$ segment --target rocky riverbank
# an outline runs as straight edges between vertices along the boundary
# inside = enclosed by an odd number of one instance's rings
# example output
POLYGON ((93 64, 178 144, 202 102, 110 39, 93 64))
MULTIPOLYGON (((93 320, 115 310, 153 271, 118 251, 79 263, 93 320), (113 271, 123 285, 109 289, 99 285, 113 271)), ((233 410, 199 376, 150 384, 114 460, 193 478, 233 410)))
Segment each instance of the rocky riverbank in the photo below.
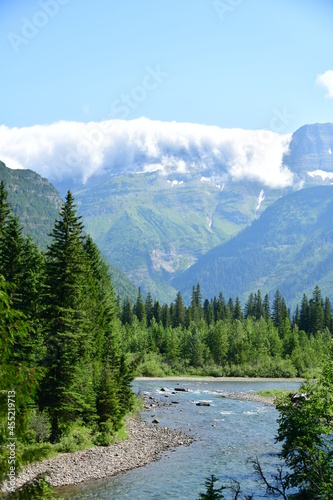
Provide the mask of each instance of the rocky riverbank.
MULTIPOLYGON (((71 485, 76 485, 85 481, 100 479, 142 466, 160 459, 162 452, 171 450, 182 445, 190 445, 194 440, 192 436, 180 430, 172 430, 153 424, 149 424, 139 419, 128 418, 126 424, 128 439, 116 444, 106 447, 97 447, 72 453, 62 454, 54 458, 35 463, 27 466, 23 469, 16 479, 16 486, 19 487, 28 481, 32 480, 41 473, 46 473, 46 477, 50 484, 55 487, 71 485)), ((5 484, 4 491, 8 491, 5 484)))
POLYGON ((254 392, 241 393, 241 392, 233 393, 228 393, 224 395, 224 397, 232 399, 236 399, 246 401, 258 402, 259 403, 271 406, 275 406, 275 397, 273 396, 262 396, 254 392))

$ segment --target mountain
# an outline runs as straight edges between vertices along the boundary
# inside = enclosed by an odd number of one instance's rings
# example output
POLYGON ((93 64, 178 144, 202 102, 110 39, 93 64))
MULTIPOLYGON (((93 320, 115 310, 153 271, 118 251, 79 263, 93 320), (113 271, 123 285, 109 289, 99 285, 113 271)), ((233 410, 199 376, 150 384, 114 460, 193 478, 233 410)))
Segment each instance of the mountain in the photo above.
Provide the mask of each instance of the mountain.
POLYGON ((43 178, 38 174, 31 170, 14 170, 7 168, 5 164, 0 161, 0 180, 4 181, 8 194, 8 201, 11 203, 14 213, 18 215, 21 223, 24 229, 24 234, 29 235, 36 241, 41 248, 45 250, 49 241, 48 235, 51 231, 53 227, 55 219, 57 218, 62 201, 59 193, 55 188, 48 180, 43 178))
POLYGON ((173 280, 173 286, 183 292, 185 298, 189 299, 191 287, 199 281, 203 297, 212 297, 222 291, 226 297, 230 296, 234 298, 238 295, 244 305, 250 292, 256 292, 259 288, 262 293, 268 293, 271 297, 278 288, 289 304, 301 303, 303 293, 310 295, 317 283, 325 295, 333 295, 333 186, 318 186, 297 191, 283 197, 267 208, 257 220, 230 241, 211 250, 194 265, 173 280))
POLYGON ((284 155, 283 161, 300 179, 308 183, 316 176, 318 181, 323 180, 329 181, 333 178, 333 124, 328 123, 326 124, 321 124, 305 125, 300 128, 293 134, 289 147, 289 152, 284 155), (324 176, 330 172, 332 175, 324 176))
POLYGON ((208 251, 223 242, 227 241, 241 230, 249 225, 268 204, 278 197, 280 191, 274 190, 264 192, 258 183, 221 183, 217 179, 205 178, 199 175, 189 175, 183 174, 163 176, 156 172, 138 174, 130 174, 119 177, 110 177, 104 176, 102 181, 75 192, 75 198, 88 231, 111 262, 118 267, 138 286, 163 301, 169 301, 175 298, 176 290, 167 283, 175 274, 189 267, 208 251))

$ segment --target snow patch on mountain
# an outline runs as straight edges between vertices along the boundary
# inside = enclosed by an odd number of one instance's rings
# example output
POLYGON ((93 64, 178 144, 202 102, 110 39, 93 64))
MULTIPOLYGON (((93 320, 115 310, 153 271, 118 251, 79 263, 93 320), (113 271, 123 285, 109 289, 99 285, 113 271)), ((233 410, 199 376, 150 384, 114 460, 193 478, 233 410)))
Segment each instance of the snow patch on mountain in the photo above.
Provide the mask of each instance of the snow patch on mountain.
POLYGON ((309 176, 313 178, 316 177, 321 177, 323 181, 327 179, 333 179, 333 172, 328 172, 321 170, 317 169, 317 170, 309 172, 308 173, 309 176))
POLYGON ((183 183, 183 181, 173 180, 174 181, 167 180, 168 183, 171 184, 171 188, 172 187, 179 185, 182 185, 183 183))

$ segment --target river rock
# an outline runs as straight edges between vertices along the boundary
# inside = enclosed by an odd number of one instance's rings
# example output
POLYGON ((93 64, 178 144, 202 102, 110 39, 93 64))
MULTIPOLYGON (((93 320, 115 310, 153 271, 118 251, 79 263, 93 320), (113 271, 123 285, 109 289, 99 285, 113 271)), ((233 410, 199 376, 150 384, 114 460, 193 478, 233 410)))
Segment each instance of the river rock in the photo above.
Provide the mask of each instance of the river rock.
POLYGON ((197 405, 195 406, 210 406, 210 403, 206 402, 200 402, 195 404, 197 405))
MULTIPOLYGON (((126 422, 126 427, 128 434, 128 439, 106 447, 102 446, 80 451, 73 453, 62 453, 55 457, 31 464, 26 465, 16 478, 16 488, 42 473, 46 474, 52 486, 56 487, 77 484, 94 479, 102 479, 132 469, 146 465, 161 458, 161 452, 167 450, 172 451, 182 442, 186 447, 194 441, 193 437, 179 429, 173 430, 146 423, 141 420, 127 417, 126 422)), ((0 489, 0 498, 2 494, 9 491, 9 485, 6 480, 0 489)))

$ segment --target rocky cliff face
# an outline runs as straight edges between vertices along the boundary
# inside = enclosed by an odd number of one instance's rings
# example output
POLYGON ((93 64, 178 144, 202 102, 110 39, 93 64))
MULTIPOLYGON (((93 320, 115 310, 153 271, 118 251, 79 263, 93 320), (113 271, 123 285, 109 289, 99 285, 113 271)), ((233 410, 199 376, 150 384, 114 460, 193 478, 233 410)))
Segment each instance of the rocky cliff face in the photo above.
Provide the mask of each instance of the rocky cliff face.
POLYGON ((333 172, 333 124, 328 123, 326 124, 321 124, 305 125, 299 129, 293 134, 289 149, 289 154, 284 155, 284 163, 296 174, 301 177, 304 177, 306 181, 310 180, 307 173, 319 170, 327 172, 333 172))

